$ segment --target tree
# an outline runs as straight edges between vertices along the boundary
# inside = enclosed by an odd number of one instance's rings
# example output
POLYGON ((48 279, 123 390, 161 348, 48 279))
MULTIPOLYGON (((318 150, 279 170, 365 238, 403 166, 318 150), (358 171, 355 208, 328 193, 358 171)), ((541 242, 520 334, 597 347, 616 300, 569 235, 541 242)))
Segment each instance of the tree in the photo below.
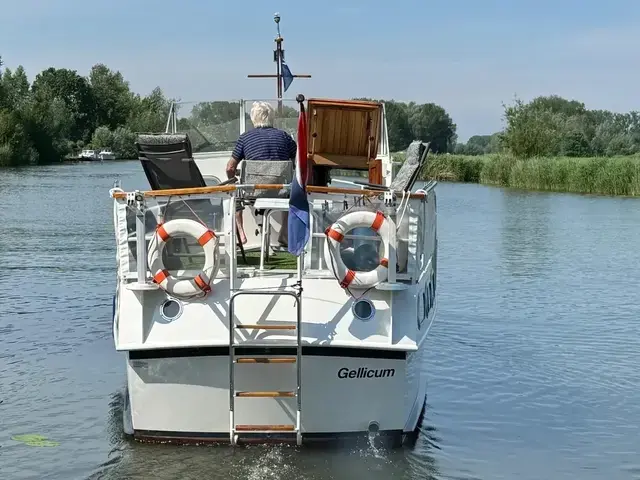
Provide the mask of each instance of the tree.
POLYGON ((505 106, 505 117, 507 126, 503 133, 503 141, 505 145, 515 156, 528 157, 552 155, 560 150, 560 137, 557 132, 563 129, 564 116, 560 113, 554 113, 549 109, 535 108, 516 98, 514 106, 505 106))
POLYGON ((114 72, 103 64, 97 64, 93 66, 89 75, 89 79, 95 100, 96 106, 96 123, 100 126, 106 126, 112 130, 126 123, 131 113, 134 99, 128 84, 119 71, 114 72))
POLYGON ((29 96, 30 85, 23 67, 20 64, 14 72, 7 68, 0 77, 0 81, 5 95, 7 106, 13 109, 18 109, 23 107, 29 96))
POLYGON ((31 98, 26 106, 20 113, 20 120, 29 136, 37 153, 37 163, 45 163, 58 162, 71 151, 72 143, 69 139, 74 126, 74 118, 71 110, 63 99, 56 97, 48 103, 44 103, 31 98))
POLYGON ((453 150, 455 143, 456 127, 451 118, 443 108, 433 103, 418 105, 410 102, 409 107, 409 121, 414 139, 419 139, 426 142, 430 142, 432 151, 438 153, 446 153, 453 150))
POLYGON ((406 104, 400 103, 392 100, 385 103, 385 111, 387 119, 387 123, 389 138, 389 147, 392 152, 404 151, 409 145, 413 139, 413 135, 411 126, 409 120, 408 110, 406 104))
POLYGON ((113 143, 112 148, 117 157, 123 159, 133 159, 137 157, 136 146, 135 148, 136 135, 127 128, 125 127, 118 127, 113 133, 113 143))
MULTIPOLYGON (((0 82, 0 109, 5 108, 6 108, 8 101, 7 103, 6 93, 3 86, 2 82, 0 82)), ((2 75, 2 71, 1 68, 3 65, 2 57, 0 55, 0 76, 2 75)))
POLYGON ((56 99, 63 100, 71 116, 71 128, 68 137, 73 141, 81 140, 88 141, 96 125, 96 109, 95 98, 88 80, 78 74, 75 70, 59 69, 51 67, 37 75, 32 86, 35 102, 41 104, 49 104, 56 99))
POLYGON ((156 87, 148 96, 142 97, 136 94, 133 99, 131 112, 128 119, 127 124, 131 131, 136 132, 155 133, 164 131, 168 117, 172 101, 166 98, 160 88, 156 87))
POLYGON ((527 104, 516 99, 514 106, 505 106, 505 117, 507 124, 502 136, 505 145, 513 154, 525 158, 533 156, 551 155, 576 156, 625 155, 640 152, 640 116, 637 112, 617 113, 601 110, 587 110, 583 103, 574 100, 570 101, 557 96, 537 97, 527 104))
POLYGON ((569 117, 580 115, 585 115, 587 111, 584 103, 573 100, 568 100, 556 95, 551 95, 549 96, 539 96, 532 100, 528 105, 529 108, 541 111, 549 111, 553 113, 557 113, 569 117))
POLYGON ((171 102, 158 87, 148 96, 133 95, 120 72, 114 72, 104 65, 96 64, 86 79, 73 70, 50 68, 40 72, 31 86, 21 65, 13 71, 9 69, 0 72, 0 165, 40 164, 60 161, 74 149, 82 146, 92 140, 96 147, 111 147, 120 158, 135 158, 135 135, 132 130, 158 132, 163 131, 171 102))
POLYGON ((91 140, 91 144, 94 149, 113 148, 114 138, 113 132, 106 126, 99 126, 94 132, 91 140))
POLYGON ((216 125, 228 122, 239 122, 240 114, 240 105, 238 102, 216 101, 211 102, 202 102, 195 105, 192 109, 190 116, 190 122, 195 125, 208 125, 206 126, 216 125))
POLYGON ((0 111, 0 166, 9 166, 31 164, 37 160, 37 154, 17 113, 5 109, 0 111))

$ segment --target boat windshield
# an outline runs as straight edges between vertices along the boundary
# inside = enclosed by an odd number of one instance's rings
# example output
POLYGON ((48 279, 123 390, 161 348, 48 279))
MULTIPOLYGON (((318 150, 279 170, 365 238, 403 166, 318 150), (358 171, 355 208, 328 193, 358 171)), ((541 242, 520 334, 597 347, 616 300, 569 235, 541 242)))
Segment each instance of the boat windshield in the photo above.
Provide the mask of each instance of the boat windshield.
POLYGON ((285 130, 295 139, 297 135, 298 103, 294 100, 281 100, 282 108, 278 109, 278 100, 258 99, 254 100, 222 101, 188 102, 178 102, 174 104, 167 122, 167 132, 178 133, 188 133, 195 153, 222 151, 232 151, 240 134, 253 128, 250 116, 251 109, 254 101, 267 101, 274 107, 276 114, 275 127, 285 130))

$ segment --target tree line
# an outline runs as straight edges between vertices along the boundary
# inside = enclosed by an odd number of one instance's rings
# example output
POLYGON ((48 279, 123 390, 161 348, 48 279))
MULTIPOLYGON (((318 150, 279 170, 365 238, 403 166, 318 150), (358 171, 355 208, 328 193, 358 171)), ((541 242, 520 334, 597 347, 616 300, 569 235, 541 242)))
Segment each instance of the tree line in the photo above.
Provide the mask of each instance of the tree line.
POLYGON ((457 144, 453 153, 472 155, 505 152, 520 158, 564 156, 569 157, 610 157, 620 155, 630 155, 640 153, 640 112, 617 113, 605 110, 588 110, 584 103, 574 100, 568 100, 556 95, 538 97, 527 103, 519 99, 515 100, 514 104, 504 106, 505 128, 500 132, 489 135, 471 137, 466 144, 457 144))
MULTIPOLYGON (((111 148, 118 158, 136 158, 134 141, 138 132, 164 132, 173 99, 167 98, 158 86, 146 97, 133 92, 121 73, 101 64, 93 65, 88 76, 82 76, 74 70, 51 68, 41 71, 30 83, 23 67, 3 68, 0 56, 0 166, 39 164, 57 162, 83 148, 111 148)), ((414 138, 430 142, 433 153, 450 153, 472 155, 503 152, 522 158, 541 156, 606 156, 635 154, 640 152, 640 112, 618 113, 602 110, 588 110, 583 103, 554 96, 543 96, 526 103, 516 99, 513 105, 504 105, 505 129, 490 135, 475 135, 464 144, 457 141, 456 125, 445 109, 434 103, 401 102, 393 100, 384 101, 388 127, 391 152, 404 151, 414 138)), ((178 115, 178 130, 189 132, 195 151, 214 150, 231 150, 240 132, 239 102, 216 101, 196 104, 178 115)), ((277 126, 294 133, 297 122, 297 110, 286 106, 278 115, 277 126)), ((245 121, 249 129, 251 124, 247 109, 245 121)))
POLYGON ((30 84, 23 66, 19 66, 14 70, 5 67, 0 73, 0 166, 30 165, 57 162, 85 147, 100 148, 110 148, 121 158, 136 158, 134 145, 136 132, 151 132, 164 131, 165 125, 171 102, 158 87, 148 95, 142 96, 132 91, 120 72, 113 71, 103 64, 93 65, 88 77, 81 76, 75 70, 51 68, 41 71, 30 84))
MULTIPOLYGON (((392 100, 384 100, 386 113, 390 147, 391 152, 402 152, 416 138, 430 143, 433 153, 467 155, 474 156, 495 153, 504 153, 520 158, 547 156, 563 156, 576 157, 630 155, 640 152, 640 112, 618 113, 602 110, 588 110, 583 103, 553 95, 537 97, 528 104, 516 99, 513 105, 504 105, 505 129, 490 135, 474 135, 465 144, 457 141, 457 126, 444 108, 433 103, 418 104, 414 102, 405 103, 392 100)), ((189 132, 193 141, 213 150, 230 150, 239 132, 238 112, 240 104, 232 102, 207 102, 195 105, 189 116, 181 118, 177 124, 180 130, 189 132)), ((276 121, 276 126, 295 133, 297 110, 285 106, 276 121)), ((246 123, 249 129, 251 123, 247 113, 246 123)), ((370 98, 357 98, 354 100, 375 100, 370 98)))

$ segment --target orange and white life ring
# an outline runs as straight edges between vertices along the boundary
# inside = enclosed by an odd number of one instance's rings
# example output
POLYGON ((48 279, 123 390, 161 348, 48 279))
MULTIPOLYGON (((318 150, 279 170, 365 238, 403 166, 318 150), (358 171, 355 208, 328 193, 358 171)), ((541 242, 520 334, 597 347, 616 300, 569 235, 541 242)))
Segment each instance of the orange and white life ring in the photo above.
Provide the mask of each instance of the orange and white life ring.
POLYGON ((155 232, 154 239, 151 243, 148 256, 148 262, 153 278, 153 282, 158 284, 162 289, 178 297, 191 297, 209 293, 211 289, 210 284, 217 274, 219 266, 219 240, 214 232, 201 223, 190 219, 175 219, 158 225, 155 232), (162 253, 169 238, 180 235, 185 235, 196 239, 203 248, 205 255, 205 261, 202 271, 193 278, 179 279, 170 275, 162 260, 162 253))
POLYGON ((327 265, 334 268, 334 273, 339 281, 342 288, 368 288, 385 281, 388 276, 388 259, 391 252, 390 244, 394 246, 393 250, 395 255, 396 235, 396 227, 393 221, 381 212, 365 211, 355 211, 342 216, 325 231, 327 238, 325 244, 324 257, 327 265), (382 258, 376 268, 367 272, 357 272, 349 269, 342 259, 340 252, 340 245, 346 233, 352 229, 361 227, 371 228, 381 236, 383 250, 382 258))

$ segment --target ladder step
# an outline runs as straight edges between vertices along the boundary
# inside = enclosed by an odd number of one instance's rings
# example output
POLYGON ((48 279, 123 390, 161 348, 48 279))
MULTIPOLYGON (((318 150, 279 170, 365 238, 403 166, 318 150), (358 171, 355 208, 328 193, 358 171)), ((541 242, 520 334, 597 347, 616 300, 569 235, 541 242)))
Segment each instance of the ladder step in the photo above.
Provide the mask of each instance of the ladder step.
POLYGON ((253 363, 285 363, 287 364, 296 363, 296 357, 282 358, 277 358, 255 357, 246 357, 244 358, 237 358, 235 363, 246 363, 244 364, 253 363))
POLYGON ((295 432, 295 425, 236 425, 235 431, 242 432, 267 432, 271 431, 276 432, 295 432))
POLYGON ((296 393, 292 391, 240 391, 235 394, 238 397, 253 397, 257 398, 262 397, 262 398, 273 397, 295 397, 296 393))
POLYGON ((238 329, 253 329, 274 330, 295 330, 297 325, 270 325, 248 324, 239 324, 234 327, 238 329))

